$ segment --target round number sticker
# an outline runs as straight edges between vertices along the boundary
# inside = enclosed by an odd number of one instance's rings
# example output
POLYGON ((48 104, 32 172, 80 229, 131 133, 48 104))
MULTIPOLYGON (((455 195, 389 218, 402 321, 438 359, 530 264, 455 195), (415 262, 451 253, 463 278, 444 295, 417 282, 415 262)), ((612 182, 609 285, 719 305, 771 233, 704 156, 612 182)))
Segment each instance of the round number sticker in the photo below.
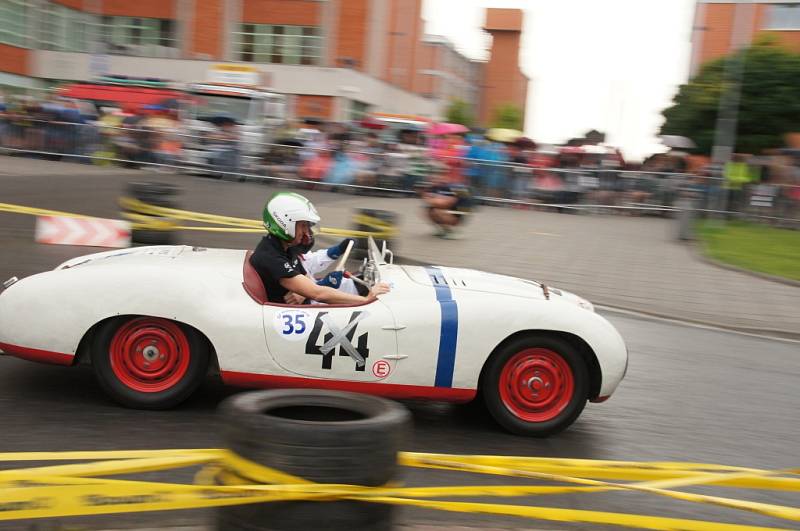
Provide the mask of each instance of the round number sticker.
POLYGON ((384 378, 388 376, 391 371, 391 366, 388 361, 382 360, 378 360, 373 364, 372 369, 373 375, 378 378, 384 378))
POLYGON ((313 319, 310 313, 304 310, 285 310, 277 313, 273 320, 273 326, 278 335, 282 338, 289 341, 299 341, 305 338, 310 329, 313 325, 313 319))

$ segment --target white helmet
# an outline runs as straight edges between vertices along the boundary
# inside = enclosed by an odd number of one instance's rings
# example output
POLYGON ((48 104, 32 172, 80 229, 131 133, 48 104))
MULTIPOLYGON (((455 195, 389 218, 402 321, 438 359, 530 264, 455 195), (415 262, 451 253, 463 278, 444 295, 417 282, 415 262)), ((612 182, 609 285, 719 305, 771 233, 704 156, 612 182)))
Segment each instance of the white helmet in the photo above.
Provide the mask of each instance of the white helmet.
POLYGON ((277 194, 270 199, 263 210, 263 223, 269 233, 284 241, 291 241, 296 236, 296 222, 301 221, 309 221, 313 226, 321 220, 311 201, 296 193, 285 192, 277 194))

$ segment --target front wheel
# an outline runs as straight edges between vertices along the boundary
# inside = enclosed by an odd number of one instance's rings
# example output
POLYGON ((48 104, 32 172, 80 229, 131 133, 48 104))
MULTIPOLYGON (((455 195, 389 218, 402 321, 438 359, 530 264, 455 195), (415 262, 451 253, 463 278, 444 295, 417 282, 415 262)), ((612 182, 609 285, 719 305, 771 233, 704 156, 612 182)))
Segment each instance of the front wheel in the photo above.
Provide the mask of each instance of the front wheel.
POLYGON ((589 394, 589 377, 587 367, 579 352, 571 345, 558 337, 540 335, 519 338, 511 341, 489 359, 482 383, 483 396, 488 409, 497 422, 512 433, 537 437, 546 437, 559 432, 570 426, 583 410, 589 394))
POLYGON ((125 406, 144 409, 166 409, 177 405, 187 399, 201 383, 206 374, 209 361, 209 351, 206 341, 194 330, 185 325, 163 318, 141 316, 112 319, 101 327, 95 336, 91 355, 93 368, 99 383, 113 399, 125 406))

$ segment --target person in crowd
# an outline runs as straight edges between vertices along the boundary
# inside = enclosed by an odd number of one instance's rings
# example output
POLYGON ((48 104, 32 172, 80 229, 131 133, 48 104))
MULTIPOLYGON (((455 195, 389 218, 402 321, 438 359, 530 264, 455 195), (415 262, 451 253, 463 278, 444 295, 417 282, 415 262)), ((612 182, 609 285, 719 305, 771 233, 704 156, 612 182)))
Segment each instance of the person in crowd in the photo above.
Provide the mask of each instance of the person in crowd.
POLYGON ((345 185, 352 184, 356 177, 357 164, 350 152, 350 142, 351 138, 349 133, 337 133, 332 136, 331 143, 331 166, 324 182, 334 185, 345 185))
POLYGON ((491 155, 487 139, 481 135, 473 134, 467 137, 469 144, 469 148, 466 154, 465 169, 464 173, 468 184, 477 194, 485 194, 489 166, 487 162, 491 159, 491 155))
POLYGON ((507 177, 508 167, 505 163, 509 160, 504 145, 498 142, 490 142, 487 147, 486 154, 486 178, 485 183, 488 196, 497 198, 504 197, 507 189, 507 177))
POLYGON ((532 169, 530 166, 530 156, 529 149, 531 145, 535 146, 532 141, 523 137, 512 143, 507 147, 509 160, 512 165, 510 168, 510 198, 519 199, 524 199, 529 191, 532 174, 532 169))
POLYGON ((463 183, 463 159, 466 155, 466 149, 468 149, 460 135, 454 134, 449 134, 444 136, 440 145, 433 150, 433 156, 438 162, 446 167, 447 173, 447 180, 452 183, 463 183))
POLYGON ((162 165, 174 165, 180 160, 181 138, 179 135, 180 127, 177 110, 152 105, 151 112, 144 121, 145 126, 152 130, 155 137, 154 140, 155 147, 154 158, 155 162, 162 165))
MULTIPOLYGON (((307 198, 295 193, 278 193, 267 202, 263 212, 263 222, 268 234, 261 240, 250 258, 250 262, 261 278, 269 301, 275 303, 302 304, 309 301, 331 304, 359 304, 374 301, 378 296, 389 292, 389 285, 377 282, 364 296, 338 288, 344 284, 341 277, 328 277, 319 283, 309 276, 301 257, 310 251, 314 244, 313 229, 320 221, 320 217, 313 205, 307 198)), ((327 258, 336 259, 343 252, 346 242, 326 250, 327 258)))
POLYGON ((745 197, 745 193, 744 189, 745 185, 757 179, 754 170, 748 162, 749 157, 745 154, 735 153, 730 161, 726 163, 723 170, 724 184, 727 193, 728 201, 727 210, 734 212, 741 212, 744 207, 745 197))
POLYGON ((402 154, 405 161, 401 170, 402 174, 402 188, 406 190, 413 190, 428 177, 430 170, 430 159, 428 149, 425 147, 421 132, 415 129, 405 128, 398 131, 399 142, 397 145, 398 152, 402 154))
POLYGON ((214 131, 207 136, 213 147, 211 164, 213 169, 225 172, 238 173, 240 168, 240 154, 241 150, 240 143, 241 138, 237 123, 232 119, 222 119, 216 125, 214 131))

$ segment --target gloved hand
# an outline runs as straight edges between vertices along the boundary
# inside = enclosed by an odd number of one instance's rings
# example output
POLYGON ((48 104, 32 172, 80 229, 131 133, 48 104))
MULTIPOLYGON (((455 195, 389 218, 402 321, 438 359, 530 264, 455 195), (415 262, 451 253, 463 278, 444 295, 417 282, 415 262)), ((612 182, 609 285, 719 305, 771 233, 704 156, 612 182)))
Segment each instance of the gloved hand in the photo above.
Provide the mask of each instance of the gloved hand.
POLYGON ((341 285, 343 277, 343 271, 334 271, 329 273, 323 278, 315 282, 319 285, 324 286, 331 287, 335 289, 339 289, 341 285))
POLYGON ((346 249, 350 241, 355 241, 351 238, 347 238, 341 241, 338 245, 328 248, 326 251, 329 258, 334 259, 339 258, 346 249))

